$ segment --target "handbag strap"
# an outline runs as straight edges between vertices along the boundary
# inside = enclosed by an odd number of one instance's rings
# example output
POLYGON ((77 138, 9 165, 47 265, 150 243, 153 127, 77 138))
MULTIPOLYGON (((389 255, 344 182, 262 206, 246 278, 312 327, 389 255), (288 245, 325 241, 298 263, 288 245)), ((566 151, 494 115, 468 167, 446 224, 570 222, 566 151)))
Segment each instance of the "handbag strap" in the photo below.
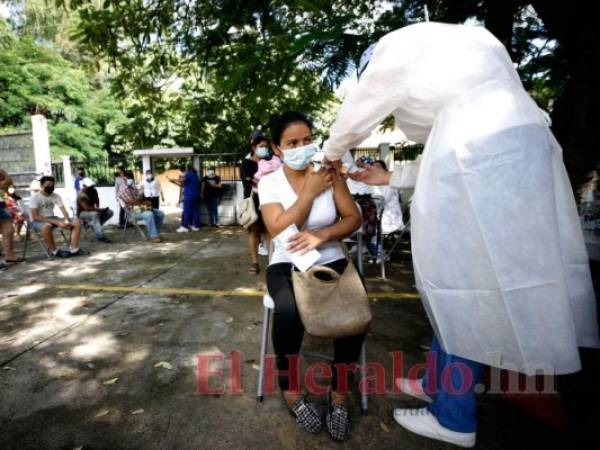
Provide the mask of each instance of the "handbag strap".
POLYGON ((346 258, 349 263, 352 263, 352 259, 349 253, 348 247, 347 247, 346 243, 342 240, 339 241, 339 242, 341 249, 344 254, 346 258))

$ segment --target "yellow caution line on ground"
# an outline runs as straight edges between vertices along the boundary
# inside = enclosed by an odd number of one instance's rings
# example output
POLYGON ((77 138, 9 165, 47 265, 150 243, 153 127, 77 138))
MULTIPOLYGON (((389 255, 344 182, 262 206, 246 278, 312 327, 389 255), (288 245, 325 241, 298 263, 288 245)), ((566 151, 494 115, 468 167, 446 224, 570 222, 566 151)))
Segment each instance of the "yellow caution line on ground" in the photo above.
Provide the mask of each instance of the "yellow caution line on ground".
MULTIPOLYGON (((251 289, 217 290, 193 288, 170 288, 148 287, 108 286, 81 284, 57 284, 46 286, 59 289, 104 292, 147 294, 170 295, 188 295, 202 297, 209 297, 224 296, 229 297, 233 296, 238 297, 262 297, 265 292, 251 289)), ((420 299, 418 293, 404 292, 375 292, 368 295, 370 299, 414 300, 420 299)))

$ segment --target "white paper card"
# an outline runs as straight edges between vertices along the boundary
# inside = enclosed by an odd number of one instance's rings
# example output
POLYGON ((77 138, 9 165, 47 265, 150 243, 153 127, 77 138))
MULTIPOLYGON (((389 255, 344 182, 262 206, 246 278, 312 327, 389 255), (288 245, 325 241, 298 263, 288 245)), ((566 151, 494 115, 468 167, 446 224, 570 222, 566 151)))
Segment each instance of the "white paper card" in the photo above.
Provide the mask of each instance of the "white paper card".
POLYGON ((275 237, 276 245, 281 249, 283 249, 290 260, 298 269, 304 272, 310 268, 321 256, 317 250, 311 250, 304 254, 300 252, 289 252, 287 249, 289 245, 289 239, 293 236, 300 232, 299 231, 296 225, 292 224, 275 237))

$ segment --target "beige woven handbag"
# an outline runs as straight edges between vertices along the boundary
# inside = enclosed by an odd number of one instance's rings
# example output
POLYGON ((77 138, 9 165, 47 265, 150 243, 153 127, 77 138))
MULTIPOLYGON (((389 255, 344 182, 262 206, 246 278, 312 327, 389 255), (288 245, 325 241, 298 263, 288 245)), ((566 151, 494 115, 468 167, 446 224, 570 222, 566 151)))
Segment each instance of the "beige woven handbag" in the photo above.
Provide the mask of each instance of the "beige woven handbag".
POLYGON ((258 220, 258 213, 257 213, 252 195, 238 202, 237 207, 237 220, 244 228, 248 228, 258 220))
POLYGON ((314 266, 305 272, 292 271, 292 278, 294 293, 298 310, 305 329, 310 335, 326 338, 336 338, 356 335, 367 331, 372 319, 366 291, 358 274, 352 262, 348 259, 348 265, 341 276, 334 270, 325 266, 314 266))

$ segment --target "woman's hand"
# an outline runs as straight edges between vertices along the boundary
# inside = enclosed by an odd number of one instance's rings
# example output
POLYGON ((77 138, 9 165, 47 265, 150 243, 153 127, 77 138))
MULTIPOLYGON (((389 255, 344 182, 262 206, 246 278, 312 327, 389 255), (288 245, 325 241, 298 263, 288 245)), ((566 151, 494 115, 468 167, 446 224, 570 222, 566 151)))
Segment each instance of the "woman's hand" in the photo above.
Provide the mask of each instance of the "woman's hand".
POLYGON ((288 240, 289 244, 287 250, 291 252, 291 253, 300 252, 304 254, 311 250, 315 249, 326 241, 326 238, 322 230, 306 230, 298 233, 288 240))
POLYGON ((306 176, 303 187, 303 192, 310 196, 311 198, 315 198, 326 190, 332 186, 332 175, 327 169, 321 169, 317 171, 310 171, 306 176))
POLYGON ((388 185, 390 181, 391 173, 381 167, 373 165, 374 166, 366 166, 364 170, 351 173, 349 173, 349 177, 353 180, 362 182, 369 185, 388 185))

